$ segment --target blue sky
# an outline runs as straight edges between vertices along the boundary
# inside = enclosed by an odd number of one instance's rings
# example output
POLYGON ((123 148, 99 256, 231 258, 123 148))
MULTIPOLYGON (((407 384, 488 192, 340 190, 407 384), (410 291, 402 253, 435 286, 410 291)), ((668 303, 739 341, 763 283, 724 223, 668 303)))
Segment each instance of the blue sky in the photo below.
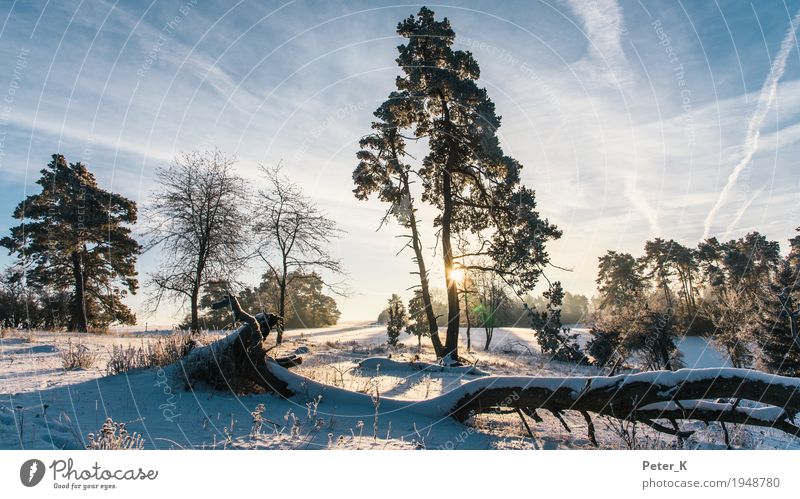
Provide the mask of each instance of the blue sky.
MULTIPOLYGON (((471 51, 482 68, 482 79, 503 118, 500 134, 504 149, 524 165, 523 181, 536 190, 541 212, 564 230, 563 238, 549 246, 554 263, 573 270, 550 272, 570 291, 593 294, 597 257, 610 249, 639 253, 645 240, 658 235, 694 245, 705 234, 729 239, 757 229, 784 243, 800 223, 798 159, 800 155, 800 53, 794 33, 800 2, 634 2, 607 0, 443 2, 427 5, 453 23, 458 48, 471 51)), ((397 21, 417 11, 420 5, 383 2, 230 2, 190 1, 124 2, 81 1, 3 2, 0 12, 0 218, 0 234, 9 231, 13 207, 32 190, 39 171, 55 151, 88 164, 103 185, 145 205, 155 186, 153 172, 181 151, 217 146, 238 156, 242 174, 257 181, 257 165, 283 162, 288 172, 348 233, 332 250, 343 259, 353 296, 339 301, 344 319, 374 318, 388 296, 415 284, 409 255, 395 256, 400 244, 394 227, 375 232, 384 208, 377 202, 358 202, 351 194, 358 138, 368 132, 372 111, 394 87, 397 21)), ((143 321, 171 323, 176 311, 168 305, 146 319, 136 297, 130 301, 143 321)), ((143 279, 159 256, 155 253, 143 255, 138 269, 143 279)), ((441 287, 441 271, 435 267, 434 284, 441 287)), ((434 244, 432 230, 425 231, 426 245, 434 244)), ((433 215, 423 209, 423 221, 429 226, 433 215)), ((256 267, 246 274, 256 276, 262 271, 256 267)))

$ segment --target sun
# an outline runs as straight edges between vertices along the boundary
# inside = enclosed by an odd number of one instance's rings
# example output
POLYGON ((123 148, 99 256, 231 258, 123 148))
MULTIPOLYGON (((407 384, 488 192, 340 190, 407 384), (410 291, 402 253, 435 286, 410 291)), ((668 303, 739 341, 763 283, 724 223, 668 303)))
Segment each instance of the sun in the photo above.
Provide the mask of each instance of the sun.
POLYGON ((465 273, 463 269, 459 268, 455 268, 450 271, 450 279, 459 284, 463 284, 465 277, 465 273))

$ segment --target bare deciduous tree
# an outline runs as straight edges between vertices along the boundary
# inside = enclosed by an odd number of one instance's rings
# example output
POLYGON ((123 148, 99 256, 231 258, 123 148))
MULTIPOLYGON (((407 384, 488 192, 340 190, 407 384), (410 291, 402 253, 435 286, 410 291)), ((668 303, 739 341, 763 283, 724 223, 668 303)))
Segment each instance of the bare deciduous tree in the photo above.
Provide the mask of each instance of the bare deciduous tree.
MULTIPOLYGON (((255 254, 267 265, 277 282, 279 293, 278 299, 279 315, 285 318, 287 291, 293 279, 321 279, 320 270, 339 275, 344 273, 340 261, 330 254, 328 247, 333 240, 341 236, 343 232, 332 219, 328 218, 324 212, 303 193, 301 188, 284 175, 280 165, 271 168, 262 167, 263 176, 267 184, 265 189, 259 190, 256 200, 258 217, 254 220, 252 230, 256 237, 255 254)), ((332 291, 338 294, 344 293, 340 285, 324 283, 332 291)), ((281 344, 283 331, 279 328, 276 335, 277 344, 281 344)))
POLYGON ((189 303, 192 331, 199 331, 198 304, 201 291, 210 281, 230 280, 243 263, 250 235, 241 222, 244 217, 243 208, 247 198, 246 183, 235 172, 233 166, 236 160, 216 149, 208 151, 195 151, 181 154, 169 167, 159 169, 156 174, 159 188, 154 194, 146 218, 149 226, 146 233, 149 239, 147 248, 161 247, 161 266, 149 276, 154 292, 149 300, 154 310, 165 296, 189 303))
POLYGON ((508 296, 503 282, 495 273, 483 271, 479 273, 476 280, 476 292, 478 300, 475 310, 481 325, 485 329, 486 339, 484 347, 484 351, 489 351, 491 341, 493 337, 494 330, 498 322, 498 314, 501 308, 508 300, 508 296))

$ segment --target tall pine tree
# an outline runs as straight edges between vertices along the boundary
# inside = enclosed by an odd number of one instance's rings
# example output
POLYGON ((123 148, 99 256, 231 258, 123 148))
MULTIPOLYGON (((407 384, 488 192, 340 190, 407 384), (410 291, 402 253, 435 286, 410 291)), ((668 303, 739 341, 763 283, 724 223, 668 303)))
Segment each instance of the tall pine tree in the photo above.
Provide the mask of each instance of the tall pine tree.
POLYGON ((19 257, 26 270, 28 284, 56 292, 72 290, 69 329, 84 332, 91 328, 103 328, 112 323, 135 324, 135 316, 121 300, 129 293, 135 294, 138 286, 135 264, 142 247, 131 237, 131 225, 136 224, 137 210, 135 202, 101 188, 93 175, 83 163, 68 163, 63 155, 55 154, 37 182, 42 192, 27 197, 15 210, 13 216, 22 223, 12 228, 10 235, 0 240, 0 244, 19 257))
POLYGON ((492 270, 521 291, 531 290, 549 261, 544 243, 560 236, 560 231, 537 213, 533 191, 519 184, 521 165, 502 151, 496 133, 501 121, 485 89, 478 85, 480 70, 471 53, 453 49, 455 34, 447 19, 436 20, 433 11, 423 7, 416 16, 411 16, 399 23, 397 33, 408 41, 400 47, 397 62, 403 72, 396 80, 396 92, 392 112, 394 123, 427 145, 428 152, 415 172, 421 180, 422 200, 438 210, 434 223, 439 237, 445 277, 448 306, 446 339, 443 349, 436 353, 447 362, 457 362, 460 317, 461 313, 456 279, 450 273, 463 258, 485 258, 490 264, 476 267, 460 264, 466 270, 492 270), (471 238, 477 250, 467 255, 456 255, 453 250, 453 240, 460 237, 471 238))

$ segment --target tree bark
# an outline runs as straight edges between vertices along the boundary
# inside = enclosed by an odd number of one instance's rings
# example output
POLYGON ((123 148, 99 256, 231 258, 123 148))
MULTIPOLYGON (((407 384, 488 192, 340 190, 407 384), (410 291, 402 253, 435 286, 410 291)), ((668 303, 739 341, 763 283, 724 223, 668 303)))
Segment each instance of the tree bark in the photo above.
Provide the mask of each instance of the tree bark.
MULTIPOLYGON (((287 268, 285 264, 284 264, 282 277, 279 281, 279 316, 286 318, 285 307, 286 294, 287 282, 286 284, 287 276, 287 268)), ((276 345, 280 345, 282 343, 283 335, 283 326, 279 324, 276 328, 276 345)))
POLYGON ((684 369, 676 371, 658 371, 610 377, 575 378, 514 378, 514 386, 497 386, 509 384, 501 378, 485 378, 461 386, 465 388, 474 383, 478 386, 466 392, 451 408, 451 413, 456 419, 464 420, 475 414, 493 412, 502 407, 529 409, 541 408, 559 411, 569 410, 584 411, 615 418, 640 421, 658 419, 691 419, 703 421, 724 421, 762 426, 774 426, 780 429, 790 429, 795 435, 798 430, 792 421, 800 409, 800 380, 743 369, 684 369), (708 402, 718 398, 750 400, 783 409, 772 413, 730 404, 708 402))
POLYGON ((466 324, 467 352, 471 352, 471 321, 469 312, 468 293, 466 281, 466 276, 465 274, 464 281, 463 293, 464 297, 464 308, 466 324))
MULTIPOLYGON (((422 297, 431 340, 437 358, 441 358, 445 355, 443 346, 439 337, 437 320, 433 309, 429 286, 428 277, 422 246, 421 239, 419 234, 415 212, 412 205, 409 211, 409 223, 412 235, 412 248, 414 252, 420 278, 420 284, 422 297)), ((403 187, 406 194, 411 200, 409 182, 407 175, 403 180, 403 187)))
MULTIPOLYGON (((640 422, 658 431, 686 439, 693 431, 680 431, 677 421, 725 422, 776 429, 800 439, 800 428, 795 421, 800 407, 800 379, 780 376, 745 369, 727 368, 723 369, 686 369, 675 371, 655 371, 608 377, 556 377, 552 378, 489 376, 466 383, 445 394, 427 400, 406 400, 382 398, 380 412, 388 414, 407 411, 434 418, 451 417, 462 422, 476 415, 514 412, 518 409, 537 420, 536 409, 550 411, 566 428, 570 428, 562 415, 565 411, 577 411, 587 422, 591 420, 589 414, 623 420, 640 422), (714 402, 718 399, 752 401, 763 405, 757 408, 743 407, 740 403, 714 402), (660 423, 659 419, 673 424, 672 429, 660 423)), ((362 403, 365 411, 371 410, 373 402, 368 394, 359 394, 321 384, 282 369, 273 363, 268 367, 275 377, 291 386, 303 386, 305 398, 326 395, 328 403, 336 403, 337 393, 346 394, 347 403, 362 403)), ((590 440, 594 425, 589 425, 590 440)))
POLYGON ((72 253, 72 257, 74 284, 74 298, 70 329, 80 332, 88 332, 88 320, 86 306, 86 285, 85 276, 82 264, 80 252, 76 250, 72 253))
MULTIPOLYGON (((200 329, 199 324, 199 307, 198 305, 202 279, 205 269, 205 258, 206 252, 205 247, 201 248, 196 262, 194 280, 190 294, 191 333, 199 333, 200 329)), ((202 238, 201 241, 207 240, 206 238, 202 238)), ((206 244, 201 242, 204 246, 206 244)))
MULTIPOLYGON (((459 362, 458 345, 460 322, 460 313, 457 286, 456 282, 450 278, 450 272, 453 268, 453 257, 451 239, 451 226, 453 213, 452 172, 456 156, 457 145, 453 143, 454 139, 451 133, 448 138, 448 156, 444 166, 442 185, 443 209, 441 220, 441 236, 448 304, 448 319, 444 354, 443 358, 455 363, 459 362)), ((440 101, 442 105, 444 121, 447 129, 452 127, 447 103, 440 92, 440 101)))
POLYGON ((448 307, 448 318, 446 339, 443 357, 452 362, 458 362, 458 343, 460 323, 460 309, 456 282, 451 278, 450 273, 453 268, 453 258, 451 242, 451 227, 452 207, 450 174, 446 171, 444 175, 443 186, 444 208, 442 218, 442 236, 441 234, 444 265, 446 276, 448 307))
POLYGON ((191 332, 196 334, 200 331, 199 324, 199 314, 198 309, 199 293, 199 289, 196 285, 192 290, 190 296, 190 310, 191 322, 190 326, 191 332))

